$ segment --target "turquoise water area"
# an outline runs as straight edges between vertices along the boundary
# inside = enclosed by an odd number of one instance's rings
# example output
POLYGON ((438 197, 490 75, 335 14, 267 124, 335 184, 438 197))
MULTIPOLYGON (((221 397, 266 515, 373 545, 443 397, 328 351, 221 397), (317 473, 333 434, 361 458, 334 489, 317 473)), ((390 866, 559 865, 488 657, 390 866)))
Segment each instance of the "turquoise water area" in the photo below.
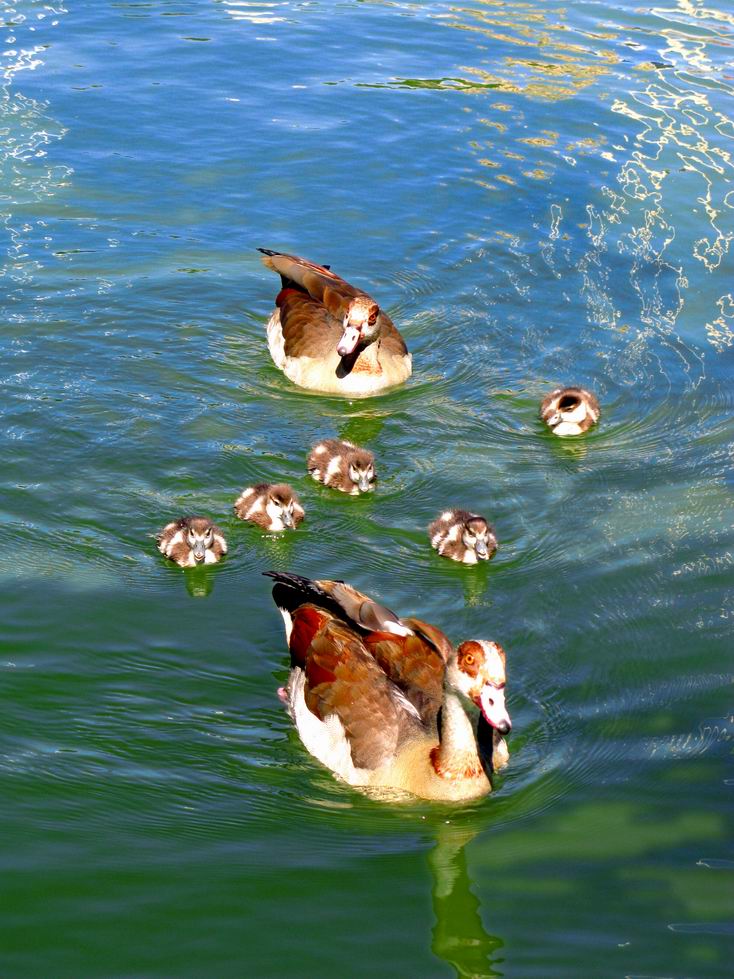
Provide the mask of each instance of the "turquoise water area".
POLYGON ((734 898, 731 840, 732 754, 734 218, 733 7, 708 0, 669 0, 663 5, 465 0, 461 3, 156 0, 144 2, 15 0, 2 7, 0 115, 3 617, 0 789, 3 801, 0 973, 3 977, 539 977, 722 977, 731 975, 734 898), (341 785, 304 751, 275 693, 288 672, 282 626, 262 570, 344 578, 398 611, 431 620, 455 639, 494 638, 507 649, 511 763, 488 799, 458 809, 418 802, 387 806, 341 785), (263 331, 279 283, 259 262, 258 245, 320 260, 374 295, 399 325, 415 358, 412 380, 384 397, 351 403, 299 392, 269 362, 263 331), (380 486, 367 498, 340 497, 306 478, 306 450, 321 436, 350 437, 376 452, 380 486), (471 570, 442 560, 430 549, 424 527, 446 504, 477 508, 495 522, 501 547, 491 564, 471 570), (169 518, 199 510, 217 518, 231 543, 225 563, 192 575, 165 563, 151 537, 169 518), (230 508, 242 486, 268 477, 292 481, 307 508, 303 528, 277 540, 235 521, 230 508), (544 432, 536 416, 540 397, 559 381, 589 385, 602 401, 602 424, 582 440, 560 441, 544 432))

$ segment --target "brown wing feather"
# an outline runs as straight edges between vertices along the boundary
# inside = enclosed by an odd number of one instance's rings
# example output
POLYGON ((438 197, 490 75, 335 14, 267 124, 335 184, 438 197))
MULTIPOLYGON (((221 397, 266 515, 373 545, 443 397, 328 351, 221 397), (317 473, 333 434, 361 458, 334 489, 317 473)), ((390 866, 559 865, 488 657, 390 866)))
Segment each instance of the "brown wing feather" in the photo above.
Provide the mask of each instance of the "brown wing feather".
POLYGON ((341 336, 342 330, 341 322, 333 317, 321 303, 307 294, 294 289, 285 289, 278 296, 281 328, 284 340, 284 349, 286 357, 297 358, 303 356, 320 359, 333 354, 341 336))
POLYGON ((433 727, 442 702, 445 665, 440 653, 421 635, 402 637, 381 633, 371 633, 364 638, 365 645, 387 677, 396 685, 417 710, 426 727, 433 727))
MULTIPOLYGON (((417 722, 400 702, 393 685, 367 650, 358 636, 346 625, 327 613, 317 610, 322 625, 311 635, 307 649, 301 649, 296 658, 303 662, 306 676, 306 705, 321 720, 333 714, 339 717, 351 746, 352 758, 357 767, 373 769, 394 757, 399 745, 417 729, 417 722)), ((315 622, 313 606, 305 606, 294 614, 294 634, 297 621, 304 611, 308 620, 308 632, 315 622)))
POLYGON ((328 269, 296 256, 284 254, 276 254, 263 256, 263 263, 287 279, 298 284, 309 293, 311 297, 326 307, 340 322, 346 313, 350 300, 359 295, 366 295, 328 269))

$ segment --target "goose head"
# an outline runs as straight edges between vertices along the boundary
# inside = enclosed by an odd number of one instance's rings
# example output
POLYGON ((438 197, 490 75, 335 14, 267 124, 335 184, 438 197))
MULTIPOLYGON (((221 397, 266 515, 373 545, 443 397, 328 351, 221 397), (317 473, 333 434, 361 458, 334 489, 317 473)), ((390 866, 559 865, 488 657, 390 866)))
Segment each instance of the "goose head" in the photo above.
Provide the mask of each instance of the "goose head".
POLYGON ((490 526, 485 519, 479 516, 473 516, 463 524, 462 541, 467 550, 473 550, 478 560, 487 560, 495 551, 497 547, 497 540, 490 526))
POLYGON ((215 526, 209 518, 201 517, 189 517, 185 519, 186 543, 191 550, 195 561, 199 563, 205 561, 207 549, 211 548, 214 538, 215 526))
POLYGON ((470 640, 462 643, 449 659, 446 672, 447 682, 478 707, 488 724, 504 736, 510 732, 512 725, 505 703, 505 652, 498 643, 481 640, 470 640))
POLYGON ((380 329, 378 321, 380 311, 378 306, 373 300, 366 296, 357 296, 351 300, 343 319, 343 332, 336 349, 340 357, 347 357, 353 354, 359 345, 366 346, 376 340, 380 329))
POLYGON ((292 529, 297 525, 294 516, 294 509, 297 504, 297 500, 291 488, 285 484, 275 484, 269 487, 267 501, 265 505, 265 510, 272 524, 277 526, 280 521, 285 528, 292 529))

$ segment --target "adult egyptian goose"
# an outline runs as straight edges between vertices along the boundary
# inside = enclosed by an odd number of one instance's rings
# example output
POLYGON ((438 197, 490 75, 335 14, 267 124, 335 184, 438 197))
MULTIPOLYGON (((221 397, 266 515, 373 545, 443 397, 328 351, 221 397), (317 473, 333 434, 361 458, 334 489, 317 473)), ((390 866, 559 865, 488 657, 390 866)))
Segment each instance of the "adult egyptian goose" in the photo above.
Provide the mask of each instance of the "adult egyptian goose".
POLYGON ((453 509, 442 512, 437 519, 429 525, 428 532, 432 547, 442 556, 452 560, 468 564, 476 564, 480 560, 486 560, 492 557, 497 549, 497 539, 493 528, 485 518, 465 510, 453 509))
POLYGON ((352 495, 356 495, 374 490, 376 477, 373 453, 346 441, 335 439, 325 439, 313 446, 307 460, 307 468, 312 478, 331 488, 352 495))
POLYGON ((389 317, 369 295, 334 274, 329 267, 317 265, 301 258, 261 248, 263 263, 281 276, 281 289, 276 298, 276 307, 267 325, 268 344, 273 361, 294 384, 313 391, 350 397, 368 397, 404 382, 412 374, 411 358, 403 339, 389 317))
POLYGON ((292 488, 286 484, 269 484, 263 483, 244 489, 234 504, 235 515, 245 521, 253 523, 268 531, 273 532, 297 528, 305 516, 305 512, 292 488))
POLYGON ((505 765, 508 755, 503 737, 512 727, 505 705, 505 653, 497 643, 469 640, 454 650, 446 636, 437 628, 414 618, 403 619, 342 581, 315 581, 288 573, 265 572, 274 579, 273 597, 284 618, 292 666, 287 686, 279 691, 309 752, 350 785, 365 788, 401 790, 425 799, 459 802, 479 798, 491 791, 491 784, 482 763, 476 733, 464 705, 475 704, 492 733, 492 768, 505 765))
POLYGON ((199 564, 213 564, 218 562, 227 551, 226 541, 220 529, 208 517, 194 516, 187 516, 167 524, 157 536, 158 550, 181 567, 193 567, 199 564))
POLYGON ((541 418, 556 436, 573 436, 585 433, 600 419, 600 407, 597 398, 589 391, 580 387, 557 388, 542 400, 540 411, 541 418))

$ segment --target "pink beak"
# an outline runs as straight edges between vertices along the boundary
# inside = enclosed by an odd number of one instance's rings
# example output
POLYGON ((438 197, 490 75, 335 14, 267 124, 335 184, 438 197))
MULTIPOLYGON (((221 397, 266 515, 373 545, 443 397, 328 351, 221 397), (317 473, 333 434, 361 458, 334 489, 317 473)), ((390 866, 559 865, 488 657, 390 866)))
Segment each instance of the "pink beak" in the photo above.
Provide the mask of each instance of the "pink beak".
POLYGON ((480 708, 487 722, 505 736, 510 731, 512 726, 510 718, 506 708, 504 690, 489 684, 485 684, 480 693, 480 708))
POLYGON ((361 338, 361 330, 348 324, 344 330, 336 349, 340 357, 348 356, 354 352, 361 338))

